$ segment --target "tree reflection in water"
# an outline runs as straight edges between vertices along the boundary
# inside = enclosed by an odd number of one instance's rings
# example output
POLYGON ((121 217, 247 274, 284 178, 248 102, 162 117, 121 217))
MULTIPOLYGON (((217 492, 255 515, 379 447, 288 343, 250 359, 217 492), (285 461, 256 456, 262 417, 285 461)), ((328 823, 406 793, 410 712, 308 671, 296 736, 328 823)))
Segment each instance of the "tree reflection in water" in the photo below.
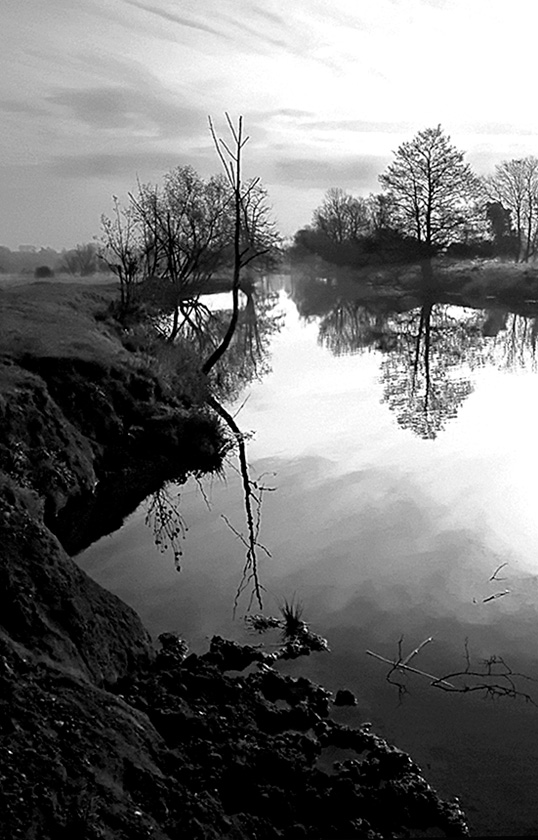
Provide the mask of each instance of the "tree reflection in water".
MULTIPOLYGON (((222 515, 227 525, 245 548, 245 561, 235 598, 233 611, 235 616, 242 595, 247 594, 247 612, 255 603, 262 609, 262 587, 258 567, 258 554, 260 550, 270 556, 268 549, 259 542, 263 495, 273 489, 263 483, 264 475, 255 478, 251 476, 248 460, 247 445, 249 435, 242 432, 235 419, 223 404, 235 401, 248 383, 265 375, 270 369, 268 358, 271 337, 282 328, 283 315, 276 310, 278 294, 271 293, 259 294, 254 284, 246 283, 243 288, 245 300, 232 341, 225 354, 211 372, 209 380, 211 392, 206 403, 224 421, 230 432, 230 446, 226 457, 231 466, 241 476, 246 532, 222 515)), ((161 551, 173 551, 176 569, 180 570, 181 544, 188 530, 180 511, 180 496, 175 482, 168 482, 148 499, 146 522, 153 530, 155 543, 161 551)), ((182 337, 195 346, 201 358, 220 343, 229 323, 229 312, 213 311, 202 302, 196 311, 182 311, 185 319, 182 337)), ((209 500, 201 484, 201 491, 207 504, 209 500)))
POLYGON ((455 417, 460 406, 473 390, 471 380, 460 373, 465 361, 470 368, 475 366, 479 348, 483 340, 478 323, 479 313, 473 310, 452 314, 452 307, 426 302, 421 308, 391 319, 390 328, 393 339, 393 348, 380 363, 384 389, 383 400, 396 415, 398 424, 405 429, 409 429, 424 439, 434 439, 450 419, 455 417))
POLYGON ((459 306, 448 303, 442 289, 437 284, 430 265, 426 264, 414 274, 418 280, 412 288, 402 290, 402 285, 376 285, 376 275, 372 272, 351 279, 348 272, 337 270, 332 274, 323 266, 323 277, 315 276, 316 266, 296 271, 293 278, 293 296, 302 317, 309 322, 317 318, 319 327, 318 342, 336 355, 376 350, 383 354, 380 365, 383 388, 382 401, 395 413, 398 424, 425 439, 434 439, 456 415, 463 402, 473 391, 472 371, 487 364, 509 368, 519 366, 536 370, 537 315, 509 313, 505 304, 492 300, 488 309, 477 308, 462 300, 459 306))

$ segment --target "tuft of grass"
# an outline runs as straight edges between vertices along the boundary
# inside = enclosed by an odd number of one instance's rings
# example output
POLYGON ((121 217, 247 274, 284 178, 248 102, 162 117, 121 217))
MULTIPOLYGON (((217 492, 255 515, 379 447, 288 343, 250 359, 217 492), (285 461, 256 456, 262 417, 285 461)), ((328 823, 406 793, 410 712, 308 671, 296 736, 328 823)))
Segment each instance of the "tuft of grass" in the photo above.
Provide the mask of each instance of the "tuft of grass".
POLYGON ((290 600, 284 599, 284 602, 278 607, 282 617, 282 635, 284 639, 295 639, 306 631, 306 625, 302 618, 304 607, 303 603, 297 599, 295 595, 290 600))

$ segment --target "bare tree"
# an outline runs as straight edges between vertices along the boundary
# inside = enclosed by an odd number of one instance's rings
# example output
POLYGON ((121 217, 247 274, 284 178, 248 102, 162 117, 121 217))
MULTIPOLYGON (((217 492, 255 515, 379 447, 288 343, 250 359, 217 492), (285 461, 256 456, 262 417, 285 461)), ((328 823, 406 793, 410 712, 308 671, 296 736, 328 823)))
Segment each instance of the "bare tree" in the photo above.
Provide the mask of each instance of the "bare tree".
POLYGON ((122 207, 119 202, 117 196, 113 196, 113 214, 111 218, 103 214, 101 218, 102 235, 99 239, 98 255, 119 279, 121 308, 124 312, 129 309, 133 301, 135 285, 141 278, 144 250, 139 223, 132 206, 122 207))
POLYGON ((139 185, 137 194, 130 194, 131 204, 140 224, 145 243, 145 259, 151 271, 152 287, 150 291, 172 315, 172 322, 168 337, 173 343, 179 333, 182 321, 187 320, 208 280, 222 263, 232 230, 231 211, 233 205, 231 193, 223 176, 212 177, 206 182, 189 166, 175 168, 165 176, 162 188, 154 185, 139 185))
POLYGON ((208 373, 224 354, 231 343, 238 321, 241 272, 250 263, 271 252, 278 244, 279 238, 271 219, 267 202, 267 195, 258 178, 243 181, 242 162, 243 149, 250 138, 244 134, 242 115, 238 120, 237 127, 233 124, 227 112, 226 119, 232 142, 229 144, 221 138, 217 137, 211 118, 209 118, 209 126, 216 150, 222 164, 233 198, 233 242, 232 313, 228 328, 221 342, 204 362, 202 369, 204 373, 208 373))
POLYGON ((73 275, 78 275, 84 277, 95 273, 97 269, 97 249, 95 243, 87 243, 83 244, 78 244, 74 249, 67 251, 62 254, 62 259, 61 268, 73 275))
POLYGON ((468 165, 464 163, 464 154, 452 144, 439 125, 419 132, 411 141, 402 144, 395 153, 395 160, 379 178, 382 185, 389 193, 396 209, 398 220, 403 232, 414 237, 430 253, 433 248, 445 246, 456 239, 464 227, 469 210, 479 191, 479 183, 468 165))
POLYGON ((510 211, 511 217, 519 243, 519 250, 518 259, 525 262, 535 254, 538 242, 538 158, 530 156, 525 158, 505 161, 496 166, 494 174, 483 179, 483 186, 487 196, 493 202, 499 202, 505 210, 510 211))

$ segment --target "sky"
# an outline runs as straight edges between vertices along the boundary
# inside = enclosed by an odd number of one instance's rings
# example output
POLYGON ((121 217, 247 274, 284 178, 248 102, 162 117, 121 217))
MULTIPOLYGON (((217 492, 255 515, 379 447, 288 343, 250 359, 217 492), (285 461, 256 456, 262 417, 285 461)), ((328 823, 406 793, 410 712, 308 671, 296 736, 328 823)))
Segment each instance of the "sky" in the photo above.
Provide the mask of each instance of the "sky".
POLYGON ((225 111, 235 121, 242 114, 249 141, 244 150, 245 176, 259 176, 267 188, 278 227, 285 237, 309 223, 327 188, 340 187, 357 196, 379 191, 378 175, 388 166, 398 146, 422 129, 440 124, 479 174, 491 172, 500 161, 538 153, 538 111, 535 106, 537 3, 527 0, 325 0, 0 0, 1 22, 0 33, 0 244, 14 249, 23 243, 59 249, 90 241, 99 234, 101 213, 111 213, 113 194, 124 200, 137 181, 158 183, 170 168, 191 164, 204 178, 221 171, 207 124, 210 116, 220 137, 227 138, 225 111))

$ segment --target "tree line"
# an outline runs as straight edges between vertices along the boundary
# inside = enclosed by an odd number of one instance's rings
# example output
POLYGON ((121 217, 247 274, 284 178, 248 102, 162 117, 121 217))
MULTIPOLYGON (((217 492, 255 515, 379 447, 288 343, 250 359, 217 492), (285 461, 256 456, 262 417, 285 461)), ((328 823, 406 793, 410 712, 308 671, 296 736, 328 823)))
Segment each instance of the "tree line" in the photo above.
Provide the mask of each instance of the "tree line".
POLYGON ((464 153, 454 146, 439 124, 418 132, 412 140, 402 143, 395 152, 393 161, 379 177, 382 192, 365 197, 355 197, 342 188, 332 188, 327 191, 320 206, 314 210, 311 225, 297 232, 294 239, 294 251, 311 251, 335 263, 354 265, 428 257, 443 252, 459 257, 506 257, 526 263, 536 255, 538 247, 538 159, 532 156, 501 162, 489 176, 478 177, 464 159, 464 153))

